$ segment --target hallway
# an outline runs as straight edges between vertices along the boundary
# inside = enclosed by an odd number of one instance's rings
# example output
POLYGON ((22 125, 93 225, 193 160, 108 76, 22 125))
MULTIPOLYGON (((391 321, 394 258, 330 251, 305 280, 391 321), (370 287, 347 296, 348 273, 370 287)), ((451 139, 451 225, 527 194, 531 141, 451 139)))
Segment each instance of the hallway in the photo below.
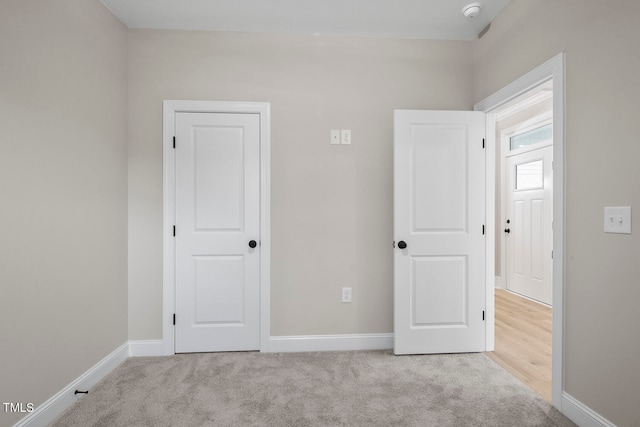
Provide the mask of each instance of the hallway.
POLYGON ((495 296, 496 315, 495 320, 495 351, 486 354, 493 360, 531 388, 548 402, 551 402, 551 370, 552 332, 552 314, 551 307, 538 303, 501 289, 495 289, 495 296))

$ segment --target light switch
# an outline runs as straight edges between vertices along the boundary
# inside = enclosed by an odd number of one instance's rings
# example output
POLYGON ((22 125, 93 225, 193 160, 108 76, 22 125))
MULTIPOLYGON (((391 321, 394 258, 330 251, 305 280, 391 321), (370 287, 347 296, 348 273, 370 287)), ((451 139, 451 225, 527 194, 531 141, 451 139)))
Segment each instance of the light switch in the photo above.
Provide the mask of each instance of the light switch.
POLYGON ((340 140, 341 133, 340 130, 331 130, 330 135, 330 141, 332 145, 338 145, 341 143, 340 140))
POLYGON ((604 229, 605 233, 631 234, 631 207, 604 207, 604 229))
POLYGON ((346 145, 350 145, 351 143, 351 131, 349 130, 341 130, 341 144, 346 145))

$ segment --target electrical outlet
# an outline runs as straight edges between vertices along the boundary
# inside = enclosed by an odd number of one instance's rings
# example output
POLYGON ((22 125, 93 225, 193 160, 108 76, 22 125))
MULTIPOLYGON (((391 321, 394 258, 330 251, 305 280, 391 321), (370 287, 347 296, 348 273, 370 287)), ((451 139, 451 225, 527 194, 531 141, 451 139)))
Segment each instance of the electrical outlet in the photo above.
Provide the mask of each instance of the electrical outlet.
POLYGON ((352 300, 352 288, 350 287, 343 287, 342 290, 342 302, 345 303, 350 303, 352 300))
POLYGON ((341 144, 346 145, 350 145, 351 143, 351 130, 341 130, 341 144))

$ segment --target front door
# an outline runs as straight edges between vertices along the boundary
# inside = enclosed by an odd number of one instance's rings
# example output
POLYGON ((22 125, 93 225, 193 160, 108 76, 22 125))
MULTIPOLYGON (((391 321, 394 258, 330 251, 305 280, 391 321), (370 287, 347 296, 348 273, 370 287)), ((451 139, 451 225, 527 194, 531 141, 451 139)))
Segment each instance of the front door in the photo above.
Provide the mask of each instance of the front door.
POLYGON ((505 165, 506 185, 506 215, 505 226, 507 289, 548 305, 552 305, 552 220, 553 214, 552 175, 552 166, 553 146, 547 146, 507 157, 505 165))
POLYGON ((394 348, 395 354, 455 353, 485 351, 485 194, 485 115, 480 112, 444 111, 417 111, 401 110, 395 112, 394 135, 394 348))
POLYGON ((177 112, 175 116, 176 142, 175 146, 176 254, 176 290, 175 353, 196 352, 258 350, 260 345, 259 325, 260 275, 260 130, 258 114, 198 113, 177 112))

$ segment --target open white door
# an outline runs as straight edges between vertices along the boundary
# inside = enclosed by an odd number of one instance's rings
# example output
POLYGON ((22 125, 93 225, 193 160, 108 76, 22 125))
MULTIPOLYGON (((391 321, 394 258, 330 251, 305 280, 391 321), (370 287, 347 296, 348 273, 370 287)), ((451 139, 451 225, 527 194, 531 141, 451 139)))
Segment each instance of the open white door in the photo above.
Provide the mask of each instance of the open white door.
POLYGON ((485 115, 481 112, 396 110, 394 121, 394 316, 395 354, 412 354, 475 352, 485 351, 485 115))

